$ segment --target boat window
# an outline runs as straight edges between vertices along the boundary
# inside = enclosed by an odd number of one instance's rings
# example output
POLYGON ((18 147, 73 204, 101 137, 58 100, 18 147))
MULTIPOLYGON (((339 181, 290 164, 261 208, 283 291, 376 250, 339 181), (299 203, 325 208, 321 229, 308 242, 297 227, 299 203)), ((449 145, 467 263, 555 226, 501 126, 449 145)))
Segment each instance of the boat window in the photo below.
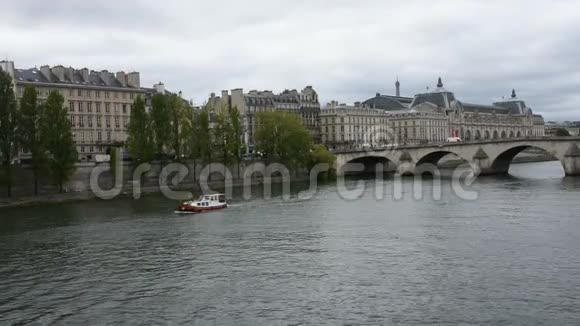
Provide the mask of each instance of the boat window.
POLYGON ((225 201, 225 196, 224 195, 220 195, 219 197, 219 201, 220 203, 224 203, 225 201))

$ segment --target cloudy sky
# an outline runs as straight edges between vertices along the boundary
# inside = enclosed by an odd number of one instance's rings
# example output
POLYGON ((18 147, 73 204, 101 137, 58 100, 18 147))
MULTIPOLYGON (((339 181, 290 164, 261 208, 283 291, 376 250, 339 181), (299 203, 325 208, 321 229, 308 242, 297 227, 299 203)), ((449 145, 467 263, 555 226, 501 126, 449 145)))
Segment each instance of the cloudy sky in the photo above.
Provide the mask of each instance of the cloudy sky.
POLYGON ((15 61, 17 68, 62 64, 79 68, 141 71, 142 84, 149 86, 161 80, 172 90, 182 90, 185 96, 201 104, 210 93, 233 88, 282 90, 314 85, 324 103, 331 100, 349 103, 370 98, 376 93, 393 94, 396 75, 401 82, 402 94, 410 96, 434 85, 438 76, 442 77, 446 87, 464 102, 489 103, 509 94, 512 88, 536 111, 550 119, 580 119, 580 1, 497 1, 493 0, 471 1, 302 0, 188 1, 137 1, 20 0, 3 2, 0 17, 0 56, 15 61))

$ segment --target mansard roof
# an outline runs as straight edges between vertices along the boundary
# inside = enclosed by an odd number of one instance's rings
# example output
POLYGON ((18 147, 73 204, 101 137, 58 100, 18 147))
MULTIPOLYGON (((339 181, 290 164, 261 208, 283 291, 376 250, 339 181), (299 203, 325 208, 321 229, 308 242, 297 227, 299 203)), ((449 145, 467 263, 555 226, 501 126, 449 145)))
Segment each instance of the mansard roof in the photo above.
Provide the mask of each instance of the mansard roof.
POLYGON ((133 87, 123 85, 115 76, 112 72, 102 71, 104 72, 90 71, 88 75, 88 81, 84 80, 80 70, 69 68, 62 68, 72 70, 71 74, 65 73, 62 79, 55 75, 52 70, 47 71, 48 76, 43 73, 39 68, 31 68, 29 69, 15 69, 15 81, 20 82, 44 83, 51 84, 74 85, 83 86, 102 87, 125 88, 129 88, 133 89, 133 87))
POLYGON ((375 97, 366 100, 362 103, 365 105, 372 108, 390 111, 400 110, 403 109, 407 109, 412 101, 412 98, 396 96, 382 95, 377 93, 375 97))

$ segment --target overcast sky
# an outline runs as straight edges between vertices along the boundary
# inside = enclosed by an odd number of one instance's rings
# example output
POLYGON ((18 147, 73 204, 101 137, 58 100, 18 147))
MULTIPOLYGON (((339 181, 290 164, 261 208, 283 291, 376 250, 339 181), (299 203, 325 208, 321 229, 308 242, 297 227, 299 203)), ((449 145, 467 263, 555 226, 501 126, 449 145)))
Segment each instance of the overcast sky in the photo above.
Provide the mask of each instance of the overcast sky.
POLYGON ((411 96, 435 85, 437 77, 441 76, 446 87, 462 101, 486 104, 510 94, 512 87, 538 113, 542 113, 549 119, 580 119, 580 1, 439 1, 333 0, 157 1, 137 1, 19 0, 2 2, 0 16, 0 56, 13 60, 18 68, 60 64, 77 68, 140 71, 142 84, 147 87, 162 80, 170 90, 182 90, 186 97, 202 104, 210 93, 233 88, 282 90, 314 85, 323 103, 332 100, 349 103, 365 100, 377 93, 394 94, 394 82, 398 75, 403 95, 411 96))

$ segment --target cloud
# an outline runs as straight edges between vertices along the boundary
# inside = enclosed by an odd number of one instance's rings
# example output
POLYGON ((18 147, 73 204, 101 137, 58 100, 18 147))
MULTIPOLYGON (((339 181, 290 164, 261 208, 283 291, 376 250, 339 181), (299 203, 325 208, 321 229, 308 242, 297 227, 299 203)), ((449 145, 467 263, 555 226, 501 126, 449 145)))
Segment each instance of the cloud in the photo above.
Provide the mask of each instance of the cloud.
POLYGON ((14 60, 18 67, 62 64, 101 70, 139 70, 145 86, 163 80, 170 89, 180 90, 200 104, 210 93, 233 88, 279 90, 314 85, 323 101, 355 102, 371 97, 377 92, 393 94, 395 77, 399 76, 404 94, 410 96, 434 85, 438 76, 442 76, 447 88, 454 91, 459 99, 468 102, 491 103, 515 88, 534 110, 542 113, 549 119, 580 119, 578 90, 580 86, 580 64, 577 59, 580 48, 580 4, 575 1, 536 2, 530 1, 392 1, 259 0, 237 1, 104 1, 94 2, 63 0, 45 2, 22 0, 3 4, 3 18, 0 22, 0 55, 14 60))

